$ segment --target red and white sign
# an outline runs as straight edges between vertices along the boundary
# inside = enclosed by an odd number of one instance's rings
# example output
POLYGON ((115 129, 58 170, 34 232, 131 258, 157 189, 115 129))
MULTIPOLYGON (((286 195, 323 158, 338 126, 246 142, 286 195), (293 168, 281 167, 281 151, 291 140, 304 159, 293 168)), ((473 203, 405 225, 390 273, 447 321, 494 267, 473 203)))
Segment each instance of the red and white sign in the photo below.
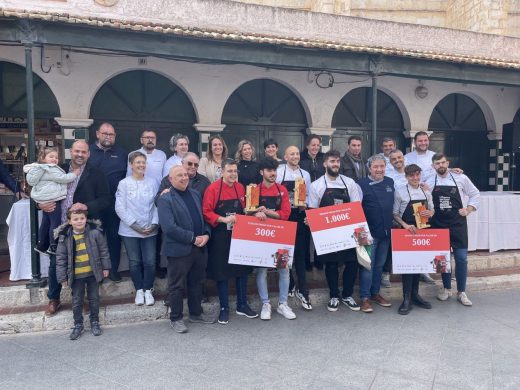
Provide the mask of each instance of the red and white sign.
POLYGON ((363 210, 360 202, 353 202, 307 210, 306 212, 307 218, 316 250, 317 254, 321 255, 348 249, 363 245, 369 244, 372 240, 363 210))
POLYGON ((229 264, 236 264, 272 268, 282 261, 290 268, 292 266, 296 233, 297 223, 288 221, 269 219, 265 221, 261 221, 255 217, 250 216, 236 215, 236 223, 233 228, 229 259, 229 264))
POLYGON ((392 229, 392 273, 399 274, 434 273, 451 272, 450 253, 450 246, 449 229, 427 229, 419 230, 414 234, 405 229, 392 229))

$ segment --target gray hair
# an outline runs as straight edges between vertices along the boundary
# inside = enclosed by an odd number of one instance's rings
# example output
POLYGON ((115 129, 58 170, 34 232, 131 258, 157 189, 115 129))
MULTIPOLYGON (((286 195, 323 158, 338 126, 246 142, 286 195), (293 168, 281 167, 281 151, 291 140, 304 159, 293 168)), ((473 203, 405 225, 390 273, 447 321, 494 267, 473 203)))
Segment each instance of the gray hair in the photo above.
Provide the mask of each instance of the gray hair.
POLYGON ((183 164, 185 160, 189 157, 197 157, 195 158, 199 159, 199 157, 196 153, 192 152, 188 152, 182 159, 183 164))
POLYGON ((175 147, 177 146, 177 142, 182 139, 185 139, 189 146, 189 140, 188 136, 185 135, 180 133, 175 133, 170 139, 169 143, 171 151, 175 152, 175 147))
POLYGON ((385 155, 381 153, 373 155, 369 158, 367 164, 369 168, 371 167, 372 163, 381 159, 384 163, 386 167, 386 160, 384 156, 385 155))

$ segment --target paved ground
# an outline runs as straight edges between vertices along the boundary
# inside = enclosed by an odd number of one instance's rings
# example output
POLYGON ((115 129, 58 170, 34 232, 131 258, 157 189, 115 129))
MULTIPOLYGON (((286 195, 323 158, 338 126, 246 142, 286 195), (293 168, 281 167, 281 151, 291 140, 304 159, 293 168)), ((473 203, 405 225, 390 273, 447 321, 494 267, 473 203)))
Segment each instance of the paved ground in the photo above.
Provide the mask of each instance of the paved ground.
POLYGON ((504 290, 470 294, 475 306, 467 309, 453 300, 443 303, 435 301, 433 309, 428 311, 417 308, 407 316, 396 315, 398 301, 391 309, 376 308, 373 314, 354 313, 343 306, 337 313, 329 313, 323 305, 308 314, 297 308, 298 319, 287 321, 274 313, 271 321, 250 320, 232 315, 228 326, 191 324, 189 333, 181 335, 173 332, 165 320, 106 328, 104 335, 96 338, 86 331, 79 341, 68 341, 68 331, 47 332, 32 334, 0 336, 0 389, 120 389, 129 388, 158 389, 265 389, 473 389, 520 389, 520 290, 504 290))

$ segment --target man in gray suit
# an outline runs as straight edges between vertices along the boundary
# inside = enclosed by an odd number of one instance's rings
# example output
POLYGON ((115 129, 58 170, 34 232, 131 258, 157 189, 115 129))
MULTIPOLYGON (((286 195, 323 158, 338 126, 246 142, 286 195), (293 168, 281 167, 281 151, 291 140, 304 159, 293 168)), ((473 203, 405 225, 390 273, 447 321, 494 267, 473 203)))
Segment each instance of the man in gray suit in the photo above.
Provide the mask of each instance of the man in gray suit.
POLYGON ((206 245, 210 236, 211 228, 205 223, 202 213, 202 201, 200 193, 188 188, 189 177, 185 168, 181 166, 173 166, 169 172, 169 180, 172 186, 170 191, 162 195, 157 202, 159 217, 159 223, 164 235, 161 254, 167 257, 168 263, 167 270, 168 278, 171 327, 178 333, 186 333, 188 329, 183 320, 183 300, 184 286, 187 285, 187 290, 189 313, 189 322, 196 323, 214 323, 215 319, 203 314, 201 305, 202 297, 202 283, 205 277, 206 267, 208 258, 206 245))

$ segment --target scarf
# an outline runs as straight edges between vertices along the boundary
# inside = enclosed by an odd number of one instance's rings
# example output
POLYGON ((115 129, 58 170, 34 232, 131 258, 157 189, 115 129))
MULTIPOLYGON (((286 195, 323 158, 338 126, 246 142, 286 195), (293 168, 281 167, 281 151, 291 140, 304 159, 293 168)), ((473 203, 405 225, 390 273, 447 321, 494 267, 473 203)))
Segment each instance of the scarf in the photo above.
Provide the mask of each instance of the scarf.
POLYGON ((367 176, 365 163, 364 162, 361 157, 356 157, 351 154, 347 151, 346 150, 345 156, 351 161, 354 168, 355 169, 356 177, 358 180, 367 176))

